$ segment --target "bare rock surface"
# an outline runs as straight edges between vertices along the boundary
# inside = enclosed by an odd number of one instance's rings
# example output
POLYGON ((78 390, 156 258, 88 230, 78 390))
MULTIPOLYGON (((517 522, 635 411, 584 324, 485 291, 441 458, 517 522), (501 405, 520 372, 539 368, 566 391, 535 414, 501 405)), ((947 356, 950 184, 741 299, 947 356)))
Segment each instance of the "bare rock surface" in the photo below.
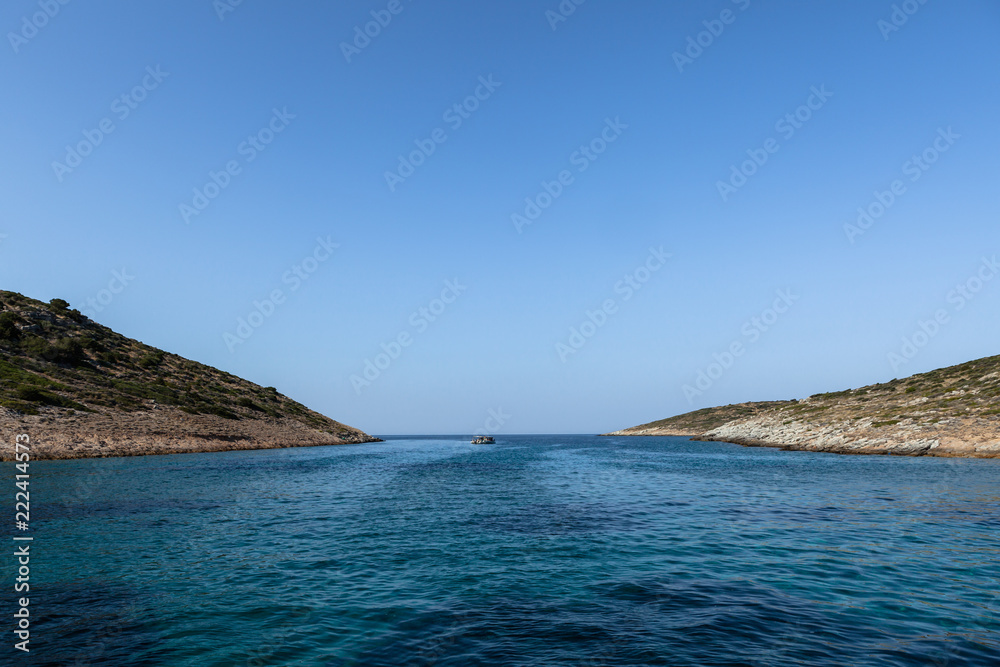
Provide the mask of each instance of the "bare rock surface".
POLYGON ((991 357, 863 388, 815 395, 802 400, 738 404, 702 410, 606 434, 620 436, 693 436, 693 440, 730 442, 743 445, 846 454, 883 454, 921 456, 1000 458, 1000 357, 991 357))
POLYGON ((0 453, 0 460, 13 460, 15 436, 23 433, 29 436, 32 460, 134 456, 351 444, 380 441, 356 429, 344 427, 336 434, 321 431, 293 419, 284 418, 235 421, 212 415, 192 415, 176 409, 159 408, 154 410, 112 414, 80 413, 70 416, 55 410, 45 411, 38 415, 19 415, 9 410, 0 410, 0 429, 5 445, 0 453))
POLYGON ((846 454, 921 455, 957 457, 1000 458, 1000 432, 995 421, 972 418, 967 419, 957 418, 944 420, 933 425, 923 425, 910 422, 887 427, 873 427, 870 421, 849 421, 820 424, 796 421, 785 423, 774 417, 732 422, 698 436, 693 439, 729 442, 749 446, 779 447, 783 449, 826 452, 846 454))

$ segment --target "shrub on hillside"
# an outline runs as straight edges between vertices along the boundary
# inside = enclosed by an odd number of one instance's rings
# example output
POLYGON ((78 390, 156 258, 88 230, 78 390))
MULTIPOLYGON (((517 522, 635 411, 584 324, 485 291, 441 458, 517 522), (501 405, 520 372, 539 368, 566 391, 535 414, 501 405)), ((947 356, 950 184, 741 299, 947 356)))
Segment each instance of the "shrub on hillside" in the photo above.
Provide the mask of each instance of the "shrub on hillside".
POLYGON ((63 338, 58 340, 54 343, 50 343, 43 338, 35 336, 24 342, 23 349, 31 356, 55 363, 62 364, 76 365, 85 360, 84 348, 77 339, 63 338))
POLYGON ((11 341, 16 341, 21 338, 21 334, 16 324, 19 319, 17 315, 8 311, 0 314, 0 340, 11 341))
POLYGON ((158 350, 157 351, 148 353, 139 359, 138 365, 146 369, 152 368, 160 365, 164 358, 164 353, 158 350))
POLYGON ((261 412, 265 412, 265 409, 251 400, 250 398, 242 397, 237 400, 237 405, 256 411, 261 412))

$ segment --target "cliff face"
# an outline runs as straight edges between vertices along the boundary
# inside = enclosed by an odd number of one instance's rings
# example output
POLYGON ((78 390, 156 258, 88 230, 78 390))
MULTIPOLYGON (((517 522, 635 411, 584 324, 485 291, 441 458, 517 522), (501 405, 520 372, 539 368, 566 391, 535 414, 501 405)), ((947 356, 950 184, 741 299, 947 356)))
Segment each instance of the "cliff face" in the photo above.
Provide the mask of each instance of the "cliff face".
POLYGON ((805 421, 783 421, 781 415, 771 415, 755 419, 733 422, 698 436, 693 439, 729 442, 750 446, 776 446, 784 449, 851 454, 927 455, 953 457, 1000 458, 1000 431, 995 420, 971 418, 946 418, 933 425, 919 424, 909 419, 892 426, 877 426, 870 420, 836 420, 825 423, 805 421))
POLYGON ((1000 456, 1000 357, 992 357, 869 387, 812 396, 806 400, 765 403, 752 403, 708 409, 615 432, 607 435, 695 435, 693 439, 730 442, 751 446, 769 446, 787 449, 855 454, 927 455, 996 458, 1000 456))
MULTIPOLYGON (((12 443, 14 434, 27 433, 32 439, 32 459, 97 457, 323 445, 379 441, 366 434, 313 411, 272 389, 263 387, 211 367, 170 354, 121 335, 86 318, 58 298, 47 304, 10 292, 0 291, 0 431, 5 442, 12 443)), ((0 460, 13 458, 13 445, 0 449, 0 460)))

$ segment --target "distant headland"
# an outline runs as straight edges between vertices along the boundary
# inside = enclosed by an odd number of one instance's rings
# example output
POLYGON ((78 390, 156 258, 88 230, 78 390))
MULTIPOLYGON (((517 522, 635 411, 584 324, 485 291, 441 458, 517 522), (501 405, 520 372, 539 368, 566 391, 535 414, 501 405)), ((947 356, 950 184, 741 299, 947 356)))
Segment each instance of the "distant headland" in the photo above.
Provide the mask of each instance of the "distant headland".
POLYGON ((920 456, 1000 458, 1000 355, 857 389, 815 395, 803 400, 746 403, 705 409, 606 434, 610 436, 649 436, 670 435, 691 436, 695 440, 730 442, 743 445, 846 454, 886 454, 920 456))
MULTIPOLYGON (((269 387, 262 387, 233 375, 132 340, 90 320, 59 298, 46 304, 14 292, 0 291, 0 427, 5 442, 13 443, 15 434, 25 433, 31 437, 31 459, 84 458, 278 448, 376 442, 380 440, 309 409, 269 387)), ((15 455, 13 446, 0 449, 0 460, 10 460, 15 455)))

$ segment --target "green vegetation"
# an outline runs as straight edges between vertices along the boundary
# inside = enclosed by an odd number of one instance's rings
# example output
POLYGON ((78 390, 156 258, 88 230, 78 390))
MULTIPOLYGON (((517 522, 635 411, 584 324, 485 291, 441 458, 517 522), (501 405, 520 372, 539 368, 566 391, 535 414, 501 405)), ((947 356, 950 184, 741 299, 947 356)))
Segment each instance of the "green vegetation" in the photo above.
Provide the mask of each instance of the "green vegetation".
POLYGON ((711 430, 736 419, 751 417, 773 408, 778 408, 795 404, 798 401, 778 401, 772 402, 745 403, 713 408, 707 408, 635 427, 635 429, 645 429, 658 428, 668 430, 673 429, 680 433, 694 432, 701 433, 711 430))
POLYGON ((21 337, 20 330, 17 326, 19 319, 13 312, 4 312, 0 314, 0 341, 17 342, 21 337))
POLYGON ((49 411, 72 413, 149 410, 170 407, 195 415, 212 415, 230 420, 291 418, 316 429, 338 435, 347 434, 348 428, 285 397, 272 387, 261 387, 230 374, 132 340, 84 317, 64 300, 55 298, 47 304, 13 292, 0 291, 0 406, 28 415, 49 411))
POLYGON ((152 368, 160 365, 164 359, 164 352, 157 350, 156 351, 145 354, 139 359, 138 364, 143 368, 152 368))
POLYGON ((815 424, 871 419, 873 428, 884 428, 907 422, 929 425, 953 418, 977 418, 995 421, 1000 418, 1000 355, 862 388, 817 394, 804 401, 787 401, 748 403, 705 409, 635 427, 636 430, 655 428, 685 432, 706 432, 734 420, 757 416, 778 416, 785 426, 798 420, 815 424))

